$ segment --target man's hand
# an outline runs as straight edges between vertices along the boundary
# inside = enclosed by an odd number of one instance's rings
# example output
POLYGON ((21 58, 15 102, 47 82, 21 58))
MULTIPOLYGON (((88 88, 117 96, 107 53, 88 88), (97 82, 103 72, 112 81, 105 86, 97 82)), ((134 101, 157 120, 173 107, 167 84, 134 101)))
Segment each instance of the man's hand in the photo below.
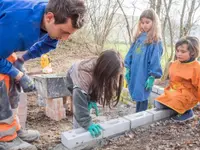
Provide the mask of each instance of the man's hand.
POLYGON ((23 65, 24 65, 24 61, 23 58, 18 58, 13 64, 17 69, 24 73, 25 73, 26 70, 25 69, 23 65))
POLYGON ((29 92, 37 90, 36 89, 33 81, 28 75, 24 74, 19 81, 19 83, 22 88, 24 92, 29 92))

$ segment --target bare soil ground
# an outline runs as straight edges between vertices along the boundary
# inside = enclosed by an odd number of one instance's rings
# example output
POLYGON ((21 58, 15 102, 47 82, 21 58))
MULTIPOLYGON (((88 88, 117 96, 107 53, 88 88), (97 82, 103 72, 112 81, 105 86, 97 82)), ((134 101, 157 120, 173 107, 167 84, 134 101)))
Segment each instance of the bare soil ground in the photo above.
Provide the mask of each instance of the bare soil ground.
POLYGON ((169 119, 157 122, 153 124, 143 127, 138 128, 124 134, 119 137, 114 138, 109 140, 107 140, 107 144, 103 147, 97 150, 152 150, 199 150, 200 148, 200 126, 199 122, 200 116, 199 108, 196 108, 195 111, 196 116, 194 120, 191 120, 184 123, 177 123, 169 119))
MULTIPOLYGON (((108 150, 149 150, 165 150, 178 149, 188 150, 186 149, 196 150, 200 149, 200 124, 199 126, 200 113, 199 108, 195 108, 196 119, 180 124, 172 122, 170 119, 163 121, 158 122, 148 126, 142 127, 126 133, 118 137, 111 139, 107 139, 104 147, 95 149, 108 150)), ((41 135, 41 139, 33 143, 40 150, 45 150, 50 149, 56 146, 60 142, 60 138, 61 132, 66 131, 72 129, 72 117, 67 115, 67 118, 60 121, 56 121, 52 120, 45 115, 45 111, 44 107, 39 107, 37 104, 37 98, 36 93, 28 93, 28 106, 27 129, 35 129, 39 131, 41 135)), ((57 73, 66 72, 69 67, 75 62, 82 59, 88 58, 94 56, 83 48, 81 46, 77 48, 68 48, 67 43, 65 46, 60 48, 55 51, 51 52, 50 55, 52 62, 53 71, 57 73)), ((135 112, 135 107, 134 103, 130 104, 124 104, 120 103, 117 107, 111 110, 107 108, 104 109, 100 107, 100 117, 95 117, 95 115, 92 115, 95 122, 99 122, 103 120, 107 120, 112 118, 116 118, 122 116, 135 112)), ((26 67, 29 72, 35 72, 40 71, 39 59, 27 62, 26 67)))

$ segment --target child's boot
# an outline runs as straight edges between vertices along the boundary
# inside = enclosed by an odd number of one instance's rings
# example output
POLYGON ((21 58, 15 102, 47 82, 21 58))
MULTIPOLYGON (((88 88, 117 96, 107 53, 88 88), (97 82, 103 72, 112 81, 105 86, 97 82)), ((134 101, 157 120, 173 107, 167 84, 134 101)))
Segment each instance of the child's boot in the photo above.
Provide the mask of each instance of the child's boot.
POLYGON ((193 119, 194 118, 194 114, 192 109, 189 110, 185 112, 185 113, 181 115, 182 114, 175 115, 177 116, 172 117, 172 120, 179 122, 182 122, 193 119))

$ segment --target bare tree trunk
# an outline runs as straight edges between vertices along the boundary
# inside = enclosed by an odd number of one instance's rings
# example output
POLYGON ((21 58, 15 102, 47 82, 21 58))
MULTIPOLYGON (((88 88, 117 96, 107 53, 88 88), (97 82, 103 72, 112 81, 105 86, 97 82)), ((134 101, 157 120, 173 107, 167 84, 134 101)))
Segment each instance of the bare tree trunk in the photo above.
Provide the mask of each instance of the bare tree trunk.
POLYGON ((114 17, 116 13, 116 12, 119 8, 117 1, 113 0, 106 1, 102 0, 86 0, 89 18, 90 19, 91 29, 90 29, 92 33, 94 41, 96 45, 95 48, 96 48, 96 52, 94 53, 100 53, 103 49, 105 43, 110 32, 115 25, 113 23, 114 17))
POLYGON ((160 13, 162 4, 162 0, 157 0, 156 8, 156 12, 160 19, 160 13))
POLYGON ((188 33, 190 30, 192 25, 191 25, 193 13, 195 9, 195 4, 196 0, 192 0, 190 9, 188 17, 187 22, 184 29, 184 36, 188 35, 188 33))
POLYGON ((184 34, 183 22, 185 11, 187 0, 184 0, 183 4, 182 11, 180 19, 180 28, 179 37, 181 38, 184 34))
POLYGON ((122 12, 124 16, 126 22, 126 26, 129 38, 129 43, 131 46, 132 40, 131 31, 129 22, 127 16, 124 11, 124 10, 122 6, 122 2, 121 4, 119 0, 117 0, 117 1, 122 12))
POLYGON ((174 55, 173 42, 173 36, 171 22, 169 16, 169 12, 166 10, 168 10, 166 0, 164 0, 164 4, 166 12, 167 19, 169 27, 170 37, 171 52, 171 54, 165 66, 164 72, 162 77, 161 80, 166 80, 168 76, 169 72, 168 74, 169 69, 168 71, 170 63, 173 59, 174 55))
POLYGON ((155 11, 156 7, 156 0, 151 0, 149 1, 150 3, 150 8, 154 9, 155 11))
MULTIPOLYGON (((165 56, 166 54, 168 58, 167 46, 165 32, 167 21, 167 15, 165 15, 165 16, 162 28, 162 33, 164 46, 165 52, 165 56)), ((169 14, 172 3, 172 0, 169 0, 166 12, 167 13, 169 14)))

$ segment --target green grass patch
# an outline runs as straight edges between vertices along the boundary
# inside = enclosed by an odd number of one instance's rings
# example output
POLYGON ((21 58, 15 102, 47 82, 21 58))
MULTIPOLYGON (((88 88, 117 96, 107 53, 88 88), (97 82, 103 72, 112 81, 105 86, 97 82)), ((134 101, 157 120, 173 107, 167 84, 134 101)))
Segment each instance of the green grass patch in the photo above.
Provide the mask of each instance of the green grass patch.
POLYGON ((119 51, 123 58, 125 58, 126 55, 130 47, 130 45, 129 44, 119 43, 106 43, 104 47, 104 49, 114 49, 118 51, 119 51))

